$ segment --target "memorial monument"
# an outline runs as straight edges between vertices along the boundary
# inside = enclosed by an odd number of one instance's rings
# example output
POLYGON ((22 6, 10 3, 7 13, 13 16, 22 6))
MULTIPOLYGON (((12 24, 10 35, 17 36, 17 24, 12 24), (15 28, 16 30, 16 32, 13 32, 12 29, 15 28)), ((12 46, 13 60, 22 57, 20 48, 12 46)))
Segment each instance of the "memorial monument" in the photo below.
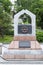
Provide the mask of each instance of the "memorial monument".
POLYGON ((9 48, 15 48, 15 49, 18 48, 21 49, 21 48, 26 48, 26 49, 40 49, 40 46, 39 43, 36 41, 36 16, 32 13, 26 9, 26 10, 23 9, 23 10, 22 10, 15 15, 14 15, 14 41, 12 41, 10 45, 9 48), (24 20, 26 19, 26 15, 29 16, 30 18, 32 20, 30 21, 31 23, 25 24, 23 23, 23 21, 25 22, 24 20), (22 20, 23 20, 21 23, 21 18, 22 18, 22 20), (24 16, 22 16, 23 14, 24 16), (22 17, 20 18, 20 17, 22 17), (24 20, 23 19, 24 19, 24 20), (12 46, 13 45, 13 46, 12 46))
POLYGON ((14 15, 14 38, 11 43, 9 44, 8 51, 4 52, 4 54, 3 54, 3 58, 5 58, 5 59, 34 59, 34 58, 43 58, 43 57, 37 54, 34 53, 41 52, 36 50, 41 50, 40 44, 38 43, 38 41, 36 40, 36 17, 35 14, 34 14, 26 9, 25 10, 24 9, 20 11, 16 15, 14 15), (28 18, 27 18, 28 17, 28 18), (30 18, 29 17, 30 17, 30 18), (29 19, 29 20, 28 20, 29 19))

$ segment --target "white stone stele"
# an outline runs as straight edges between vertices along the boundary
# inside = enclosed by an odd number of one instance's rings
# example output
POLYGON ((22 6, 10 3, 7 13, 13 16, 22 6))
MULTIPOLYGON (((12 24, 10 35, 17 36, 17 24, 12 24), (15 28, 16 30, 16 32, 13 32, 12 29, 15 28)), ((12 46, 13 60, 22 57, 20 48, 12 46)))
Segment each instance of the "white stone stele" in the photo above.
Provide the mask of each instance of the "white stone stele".
POLYGON ((26 9, 24 10, 25 9, 22 10, 15 15, 14 16, 14 36, 36 36, 36 16, 31 12, 26 9), (18 27, 19 17, 24 14, 25 12, 29 17, 30 15, 31 20, 32 30, 32 34, 18 34, 18 27))

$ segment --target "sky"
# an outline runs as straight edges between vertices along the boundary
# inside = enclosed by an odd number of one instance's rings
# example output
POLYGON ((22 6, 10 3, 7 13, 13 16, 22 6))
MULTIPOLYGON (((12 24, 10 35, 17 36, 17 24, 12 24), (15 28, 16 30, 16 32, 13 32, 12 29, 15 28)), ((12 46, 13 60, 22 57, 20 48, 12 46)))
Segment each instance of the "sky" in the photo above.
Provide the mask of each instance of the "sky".
MULTIPOLYGON (((18 1, 16 0, 9 0, 13 3, 11 4, 14 4, 14 1, 18 1)), ((12 12, 14 10, 14 6, 12 6, 12 12)))
POLYGON ((13 4, 15 3, 13 2, 17 0, 10 0, 12 3, 13 4))

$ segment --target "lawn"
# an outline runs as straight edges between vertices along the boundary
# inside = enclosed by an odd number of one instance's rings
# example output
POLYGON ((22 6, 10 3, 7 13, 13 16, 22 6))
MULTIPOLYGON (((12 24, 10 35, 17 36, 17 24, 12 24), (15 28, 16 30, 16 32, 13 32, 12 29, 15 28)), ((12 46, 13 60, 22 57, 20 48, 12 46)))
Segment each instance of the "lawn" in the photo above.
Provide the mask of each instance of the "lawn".
POLYGON ((13 40, 13 36, 11 35, 5 35, 4 38, 0 37, 0 43, 9 43, 13 40))

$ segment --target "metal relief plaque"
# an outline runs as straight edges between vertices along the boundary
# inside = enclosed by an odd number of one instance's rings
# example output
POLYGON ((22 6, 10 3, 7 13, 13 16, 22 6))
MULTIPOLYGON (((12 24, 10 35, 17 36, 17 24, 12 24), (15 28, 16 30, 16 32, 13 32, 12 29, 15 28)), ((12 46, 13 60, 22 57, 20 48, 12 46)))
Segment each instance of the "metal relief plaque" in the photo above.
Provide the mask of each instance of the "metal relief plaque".
POLYGON ((18 34, 32 34, 32 26, 30 25, 18 25, 18 34))

